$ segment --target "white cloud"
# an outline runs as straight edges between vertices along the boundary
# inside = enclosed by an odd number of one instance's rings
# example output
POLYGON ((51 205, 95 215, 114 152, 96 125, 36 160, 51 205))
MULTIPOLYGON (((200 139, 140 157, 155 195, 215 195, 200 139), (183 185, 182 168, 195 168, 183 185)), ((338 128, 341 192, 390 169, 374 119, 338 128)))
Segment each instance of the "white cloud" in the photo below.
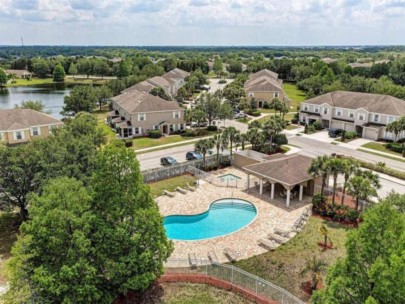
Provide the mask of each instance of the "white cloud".
MULTIPOLYGON (((396 30, 388 35, 395 38, 395 43, 402 43, 402 33, 405 26, 400 17, 405 17, 405 0, 293 0, 289 1, 271 0, 63 0, 0 0, 0 27, 13 20, 13 31, 27 32, 26 25, 28 23, 43 31, 37 35, 42 39, 48 37, 47 32, 52 32, 54 25, 59 24, 58 30, 69 32, 81 28, 93 33, 101 41, 97 44, 114 43, 121 38, 123 43, 134 44, 145 44, 163 41, 174 44, 189 44, 195 41, 201 41, 201 44, 222 44, 222 40, 230 44, 234 41, 240 43, 245 39, 247 43, 264 44, 284 44, 285 39, 297 44, 321 43, 342 44, 349 43, 356 44, 356 39, 363 44, 366 37, 370 43, 385 43, 374 39, 371 34, 385 28, 396 30), (116 31, 115 37, 102 36, 101 32, 104 27, 108 30, 116 31), (198 39, 192 34, 198 33, 198 39), (133 38, 129 33, 134 32, 133 38)), ((11 33, 0 32, 1 37, 12 38, 11 33)), ((63 43, 61 40, 47 43, 63 43)), ((86 44, 86 40, 76 42, 86 44)), ((67 36, 62 34, 60 40, 67 36)))

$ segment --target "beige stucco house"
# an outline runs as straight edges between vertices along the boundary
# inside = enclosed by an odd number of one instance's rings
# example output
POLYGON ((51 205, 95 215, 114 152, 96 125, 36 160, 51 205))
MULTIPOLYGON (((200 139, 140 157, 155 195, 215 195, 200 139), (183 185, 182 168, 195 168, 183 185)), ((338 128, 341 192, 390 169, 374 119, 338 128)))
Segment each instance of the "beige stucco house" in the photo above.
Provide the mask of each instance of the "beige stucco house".
MULTIPOLYGON (((405 115, 405 101, 391 96, 384 95, 343 91, 336 91, 309 99, 301 103, 301 109, 299 115, 299 122, 304 123, 311 124, 316 121, 321 121, 324 127, 329 128, 342 129, 348 131, 354 131, 364 138, 375 140, 384 139, 393 140, 393 134, 385 130, 385 126, 389 123, 394 121, 405 115)), ((398 139, 405 138, 405 132, 399 134, 398 139)))
POLYGON ((112 106, 113 110, 109 113, 107 119, 111 126, 116 129, 120 138, 129 138, 141 136, 147 136, 150 130, 159 130, 164 134, 170 134, 175 132, 185 130, 184 114, 184 110, 180 107, 176 101, 169 101, 145 92, 141 92, 136 90, 130 90, 112 98, 112 106))
POLYGON ((63 122, 46 114, 30 109, 0 109, 0 142, 3 142, 7 144, 14 144, 25 143, 34 139, 47 137, 52 131, 55 128, 62 127, 63 122))
POLYGON ((28 71, 29 70, 17 70, 9 69, 4 71, 7 73, 5 74, 13 76, 17 78, 24 79, 28 79, 33 77, 33 73, 28 71))
POLYGON ((275 98, 276 98, 289 104, 284 91, 282 87, 282 80, 278 78, 278 74, 274 72, 267 69, 265 69, 250 75, 248 80, 244 83, 244 88, 246 92, 246 95, 249 100, 255 98, 258 102, 258 107, 262 107, 264 102, 264 101, 271 102, 275 98))
POLYGON ((156 87, 160 87, 164 89, 166 93, 172 96, 176 95, 179 88, 185 84, 185 78, 190 75, 189 73, 180 69, 176 68, 166 73, 161 76, 156 76, 148 79, 132 86, 122 92, 127 92, 135 90, 149 93, 152 89, 156 87))

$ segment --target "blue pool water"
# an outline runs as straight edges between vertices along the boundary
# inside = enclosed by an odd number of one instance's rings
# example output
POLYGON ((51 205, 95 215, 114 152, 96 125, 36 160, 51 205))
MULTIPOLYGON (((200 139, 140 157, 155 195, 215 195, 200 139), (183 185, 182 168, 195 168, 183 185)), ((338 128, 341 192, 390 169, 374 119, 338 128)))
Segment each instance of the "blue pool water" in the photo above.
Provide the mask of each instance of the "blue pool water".
POLYGON ((222 182, 237 180, 240 180, 241 178, 233 174, 227 174, 217 177, 220 178, 222 182))
POLYGON ((198 240, 217 237, 231 233, 251 223, 255 217, 257 213, 256 209, 254 205, 244 200, 227 198, 219 200, 211 204, 209 210, 201 214, 193 215, 178 215, 166 216, 164 219, 164 225, 168 238, 176 240, 198 240))

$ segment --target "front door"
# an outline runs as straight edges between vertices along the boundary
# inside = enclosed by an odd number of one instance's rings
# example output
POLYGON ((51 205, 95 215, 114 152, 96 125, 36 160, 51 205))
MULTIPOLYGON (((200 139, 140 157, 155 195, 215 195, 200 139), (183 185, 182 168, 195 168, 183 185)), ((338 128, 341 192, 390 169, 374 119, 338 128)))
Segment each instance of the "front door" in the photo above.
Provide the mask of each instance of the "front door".
POLYGON ((168 126, 167 125, 163 125, 163 132, 161 133, 165 134, 168 134, 168 126))

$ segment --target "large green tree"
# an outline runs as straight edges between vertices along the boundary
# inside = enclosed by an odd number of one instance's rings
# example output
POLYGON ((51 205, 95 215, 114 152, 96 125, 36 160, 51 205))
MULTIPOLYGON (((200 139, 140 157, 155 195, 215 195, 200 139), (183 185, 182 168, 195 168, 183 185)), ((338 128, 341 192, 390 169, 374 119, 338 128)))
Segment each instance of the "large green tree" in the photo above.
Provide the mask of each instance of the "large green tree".
POLYGON ((219 117, 221 104, 221 100, 217 97, 212 94, 208 93, 204 94, 202 94, 197 101, 197 108, 198 108, 205 112, 208 123, 208 126, 211 126, 212 122, 219 117))
POLYGON ((86 85, 82 85, 78 86, 75 86, 70 93, 70 95, 65 96, 64 100, 64 104, 61 114, 68 116, 73 116, 82 111, 91 113, 94 109, 98 102, 98 96, 97 91, 94 87, 86 85))
POLYGON ((21 105, 15 105, 14 108, 19 109, 17 108, 24 109, 30 109, 41 112, 45 112, 44 110, 45 106, 42 101, 31 100, 21 101, 21 105))
POLYGON ((339 261, 329 269, 326 281, 326 288, 315 293, 312 298, 312 302, 316 304, 342 304, 365 303, 405 303, 405 216, 403 207, 405 203, 405 195, 390 194, 386 199, 368 209, 363 216, 363 221, 358 228, 350 232, 346 244, 347 256, 339 261))
POLYGON ((13 255, 8 266, 11 291, 7 293, 8 303, 112 303, 118 296, 127 294, 130 290, 140 291, 144 290, 163 273, 163 264, 173 250, 172 243, 167 239, 163 225, 163 220, 150 193, 149 187, 145 185, 134 152, 125 148, 121 142, 114 142, 98 153, 95 170, 88 189, 75 179, 64 177, 52 180, 44 188, 40 195, 33 195, 30 200, 31 220, 22 226, 22 235, 13 250, 13 255))
POLYGON ((5 85, 6 84, 8 80, 7 76, 5 72, 1 67, 0 69, 0 87, 5 85))
POLYGON ((47 77, 50 72, 50 67, 48 61, 44 59, 38 58, 32 60, 32 69, 34 73, 37 77, 43 78, 47 77))
POLYGON ((65 77, 65 71, 63 67, 59 62, 55 67, 53 71, 53 81, 56 82, 63 82, 65 77))

